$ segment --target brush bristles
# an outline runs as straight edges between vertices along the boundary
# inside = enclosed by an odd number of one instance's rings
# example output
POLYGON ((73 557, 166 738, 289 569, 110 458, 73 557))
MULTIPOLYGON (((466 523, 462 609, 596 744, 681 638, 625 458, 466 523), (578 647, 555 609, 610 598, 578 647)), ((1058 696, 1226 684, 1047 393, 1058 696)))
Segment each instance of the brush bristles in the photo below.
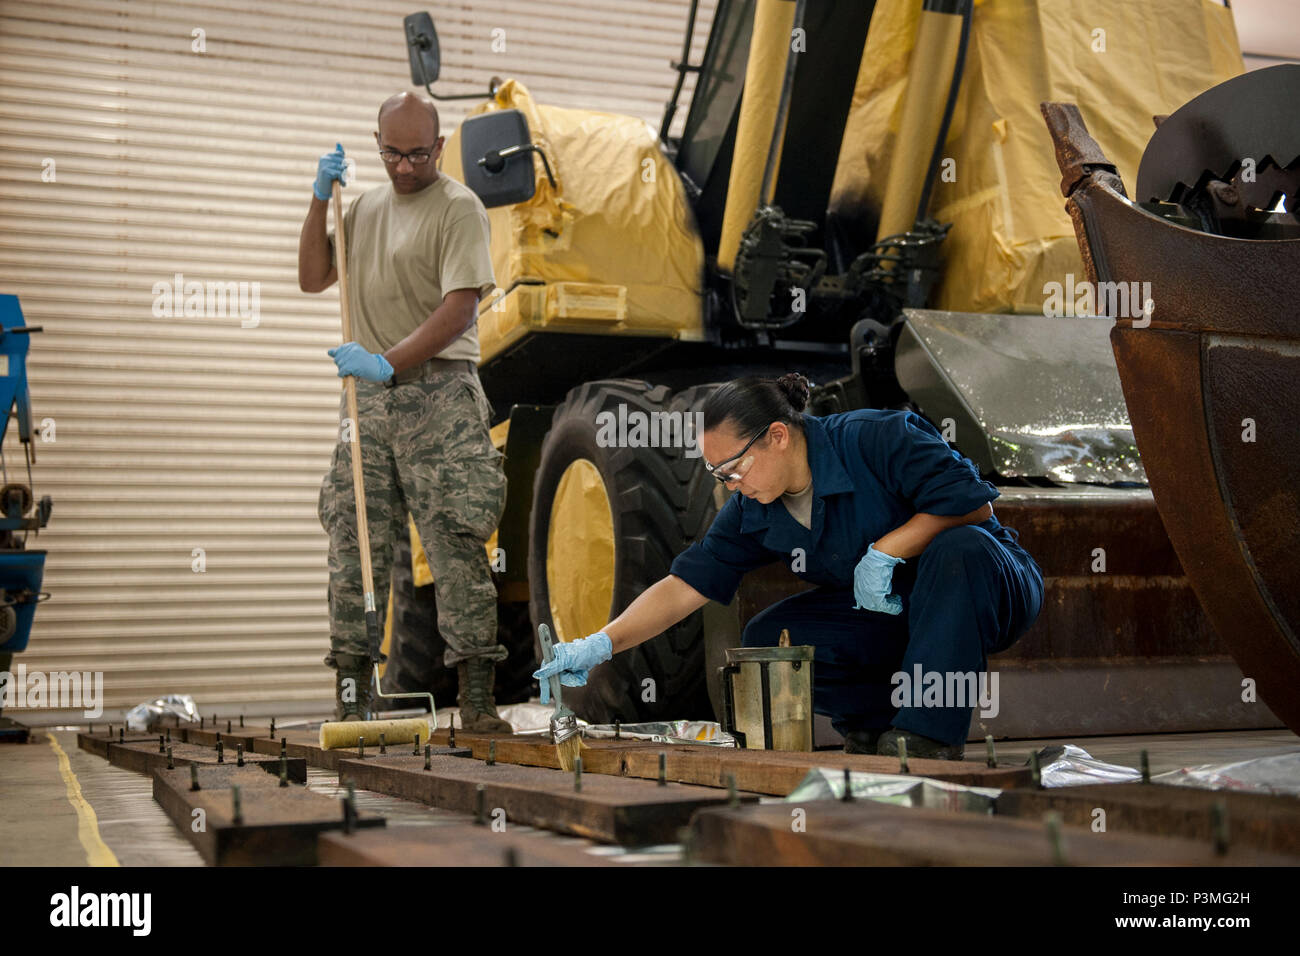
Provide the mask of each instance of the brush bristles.
POLYGON ((562 770, 573 771, 575 763, 582 750, 587 749, 580 733, 576 733, 556 744, 557 757, 562 770))

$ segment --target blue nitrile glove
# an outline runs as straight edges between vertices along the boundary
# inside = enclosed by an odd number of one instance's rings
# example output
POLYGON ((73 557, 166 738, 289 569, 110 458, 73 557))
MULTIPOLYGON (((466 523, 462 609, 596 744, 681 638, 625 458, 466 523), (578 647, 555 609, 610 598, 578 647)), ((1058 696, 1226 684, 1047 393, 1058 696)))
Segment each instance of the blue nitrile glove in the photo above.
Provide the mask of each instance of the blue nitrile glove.
POLYGON ((612 658, 612 641, 603 631, 569 642, 556 642, 553 647, 554 655, 552 661, 543 664, 533 675, 540 682, 541 704, 549 704, 550 698, 549 677, 558 673, 562 685, 574 687, 586 685, 590 668, 612 658))
POLYGON ((317 174, 313 187, 313 192, 317 199, 328 202, 332 196, 332 181, 337 180, 343 184, 346 167, 343 149, 340 142, 333 151, 324 154, 319 158, 317 174))
POLYGON ((381 355, 368 351, 355 342, 351 342, 328 350, 329 356, 333 358, 338 368, 338 377, 351 375, 371 382, 384 383, 395 373, 390 363, 381 355))
POLYGON ((854 572, 854 592, 856 600, 855 609, 867 609, 895 615, 901 613, 902 603, 900 596, 891 594, 893 567, 906 562, 902 559, 876 550, 874 544, 869 546, 867 554, 859 561, 854 572))

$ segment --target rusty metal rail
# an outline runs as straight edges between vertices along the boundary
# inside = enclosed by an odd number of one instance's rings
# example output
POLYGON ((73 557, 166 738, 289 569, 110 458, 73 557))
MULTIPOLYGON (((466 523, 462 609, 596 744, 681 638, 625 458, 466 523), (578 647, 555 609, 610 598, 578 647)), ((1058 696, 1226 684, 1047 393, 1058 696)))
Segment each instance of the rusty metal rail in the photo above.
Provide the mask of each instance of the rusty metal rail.
MULTIPOLYGON (((869 755, 849 755, 836 751, 802 753, 737 749, 705 745, 674 744, 598 739, 585 741, 589 748, 583 752, 585 772, 649 779, 658 779, 662 754, 665 778, 674 782, 725 789, 733 776, 740 790, 783 797, 793 790, 813 768, 849 769, 861 772, 896 774, 900 772, 898 758, 869 755)), ((910 759, 908 773, 963 784, 1003 788, 1027 786, 1031 778, 1029 767, 988 767, 981 762, 910 759)), ((472 740, 473 757, 485 761, 492 752, 498 762, 550 768, 558 767, 554 745, 543 737, 523 736, 472 740)))
MULTIPOLYGON (((104 759, 108 759, 108 748, 111 743, 131 743, 155 741, 162 736, 165 742, 167 738, 166 730, 157 733, 139 732, 126 733, 125 727, 115 726, 110 730, 106 728, 83 731, 77 734, 78 747, 104 759)), ((180 738, 173 738, 174 743, 180 743, 180 738)))
POLYGON ((1039 819, 1045 812, 1058 812, 1065 823, 1091 827, 1099 818, 1096 811, 1102 810, 1107 831, 1124 831, 1190 838, 1204 842, 1215 839, 1221 826, 1223 839, 1269 851, 1300 856, 1300 798, 1136 783, 1037 790, 1009 790, 1000 795, 995 806, 999 816, 1039 819))
POLYGON ((254 752, 254 742, 259 739, 270 738, 270 728, 266 726, 257 727, 251 726, 243 727, 235 726, 233 721, 227 721, 218 728, 201 728, 188 725, 179 729, 185 742, 202 746, 215 746, 219 740, 228 748, 233 748, 237 743, 242 744, 246 752, 254 752))
MULTIPOLYGON (((108 744, 107 758, 112 765, 139 773, 150 774, 157 770, 169 769, 169 763, 174 767, 183 767, 193 764, 208 766, 232 765, 237 768, 241 759, 237 749, 227 751, 175 742, 169 748, 156 740, 122 743, 112 742, 108 744)), ((245 753, 242 758, 244 765, 278 777, 283 767, 290 781, 301 783, 306 782, 306 762, 300 758, 287 758, 282 761, 277 757, 245 753)))
MULTIPOLYGON (((254 769, 229 766, 197 766, 191 769, 160 770, 154 774, 153 795, 180 831, 191 842, 210 866, 276 865, 301 866, 317 864, 318 837, 323 831, 343 829, 347 812, 341 802, 296 785, 279 786, 275 779, 254 769)), ((384 817, 352 811, 349 825, 362 828, 385 826, 384 817)))
MULTIPOLYGON (((783 796, 791 792, 812 769, 819 767, 896 775, 901 772, 898 758, 872 755, 852 755, 834 751, 806 753, 764 751, 685 745, 664 747, 661 751, 640 750, 624 752, 623 773, 630 777, 655 778, 659 777, 659 754, 663 752, 667 779, 712 787, 725 787, 730 776, 741 789, 758 793, 783 796)), ((972 761, 949 761, 911 758, 908 764, 908 773, 961 784, 1002 788, 1028 785, 1031 776, 1028 768, 1006 767, 990 768, 972 761)))
MULTIPOLYGON (((279 731, 275 739, 258 738, 253 742, 256 753, 274 756, 278 756, 283 748, 287 756, 303 759, 310 766, 333 771, 338 770, 340 760, 357 758, 359 754, 356 747, 331 749, 320 748, 318 733, 314 731, 294 730, 279 731)), ((470 752, 469 748, 456 748, 435 746, 431 749, 433 754, 439 755, 468 757, 470 752)), ((387 745, 388 754, 414 753, 416 748, 413 743, 387 745)), ((368 755, 378 755, 378 748, 372 747, 365 750, 368 755)), ((426 741, 421 741, 417 753, 422 754, 426 741)))
MULTIPOLYGON (((476 738, 468 742, 474 759, 485 761, 491 759, 504 763, 555 769, 561 769, 555 745, 548 738, 535 736, 476 738)), ((623 755, 629 750, 662 750, 664 745, 644 741, 601 739, 584 739, 584 748, 581 753, 585 772, 618 776, 623 775, 623 755)))
POLYGON ((621 865, 608 855, 589 852, 588 846, 576 845, 574 841, 534 832, 520 832, 520 828, 509 826, 499 833, 484 825, 466 822, 440 825, 357 831, 350 834, 326 833, 319 837, 319 864, 323 866, 411 867, 416 866, 542 866, 597 867, 621 865))
MULTIPOLYGON (((679 828, 686 825, 696 810, 729 802, 728 791, 670 783, 665 784, 598 774, 582 774, 580 786, 571 772, 499 763, 492 765, 457 757, 433 757, 426 771, 423 757, 393 756, 343 760, 339 766, 339 782, 448 809, 473 812, 490 818, 496 810, 503 811, 507 821, 625 845, 675 842, 679 828)), ((735 799, 742 803, 757 801, 756 795, 736 793, 735 799)))
POLYGON ((710 863, 751 866, 925 866, 1163 865, 1178 866, 1300 865, 1300 859, 1237 845, 1220 855, 1210 842, 1120 832, 1094 833, 1089 828, 963 813, 900 807, 869 801, 822 801, 799 804, 784 803, 700 812, 693 821, 687 850, 691 859, 710 863))

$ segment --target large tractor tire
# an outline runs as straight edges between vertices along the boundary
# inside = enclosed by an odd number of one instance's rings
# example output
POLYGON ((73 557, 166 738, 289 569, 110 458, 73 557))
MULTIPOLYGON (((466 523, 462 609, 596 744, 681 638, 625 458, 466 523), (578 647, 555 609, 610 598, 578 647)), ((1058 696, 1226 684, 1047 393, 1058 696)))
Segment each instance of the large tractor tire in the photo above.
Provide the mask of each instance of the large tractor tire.
MULTIPOLYGON (((542 446, 531 514, 529 572, 533 624, 547 623, 560 641, 570 641, 595 632, 668 572, 673 558, 707 530, 717 509, 710 477, 679 440, 674 447, 603 447, 599 416, 603 411, 618 418, 620 405, 650 421, 653 413, 688 412, 700 389, 688 389, 675 398, 668 388, 627 379, 590 382, 571 390, 557 410, 542 446)), ((598 723, 677 719, 710 719, 713 714, 706 685, 701 615, 697 612, 671 629, 593 669, 585 687, 564 689, 564 700, 581 718, 598 723)))
MULTIPOLYGON (((414 585, 409 535, 400 534, 393 555, 393 619, 387 660, 381 686, 385 693, 432 691, 437 707, 456 706, 458 687, 457 673, 442 663, 447 644, 438 630, 435 588, 433 584, 418 587, 414 585)), ((509 651, 509 658, 496 666, 495 700, 498 705, 525 701, 536 692, 537 685, 531 674, 537 668, 527 604, 498 602, 498 639, 509 651)), ((379 709, 405 709, 419 704, 412 698, 398 701, 376 700, 379 709)))

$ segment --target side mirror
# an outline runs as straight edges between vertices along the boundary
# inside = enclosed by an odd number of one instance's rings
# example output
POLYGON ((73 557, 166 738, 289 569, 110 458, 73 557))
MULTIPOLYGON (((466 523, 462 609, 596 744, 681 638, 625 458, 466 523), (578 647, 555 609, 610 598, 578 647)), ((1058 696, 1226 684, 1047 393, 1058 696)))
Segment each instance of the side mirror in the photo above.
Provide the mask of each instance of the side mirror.
POLYGON ((419 12, 404 17, 404 25, 407 43, 411 78, 414 85, 427 87, 437 80, 440 69, 440 53, 438 40, 431 16, 426 12, 419 12))
POLYGON ((511 109, 494 111, 467 118, 460 125, 462 167, 465 183, 476 193, 487 208, 520 203, 532 198, 536 190, 535 173, 530 153, 535 152, 541 156, 551 185, 556 186, 546 155, 532 143, 527 121, 522 111, 511 109))

